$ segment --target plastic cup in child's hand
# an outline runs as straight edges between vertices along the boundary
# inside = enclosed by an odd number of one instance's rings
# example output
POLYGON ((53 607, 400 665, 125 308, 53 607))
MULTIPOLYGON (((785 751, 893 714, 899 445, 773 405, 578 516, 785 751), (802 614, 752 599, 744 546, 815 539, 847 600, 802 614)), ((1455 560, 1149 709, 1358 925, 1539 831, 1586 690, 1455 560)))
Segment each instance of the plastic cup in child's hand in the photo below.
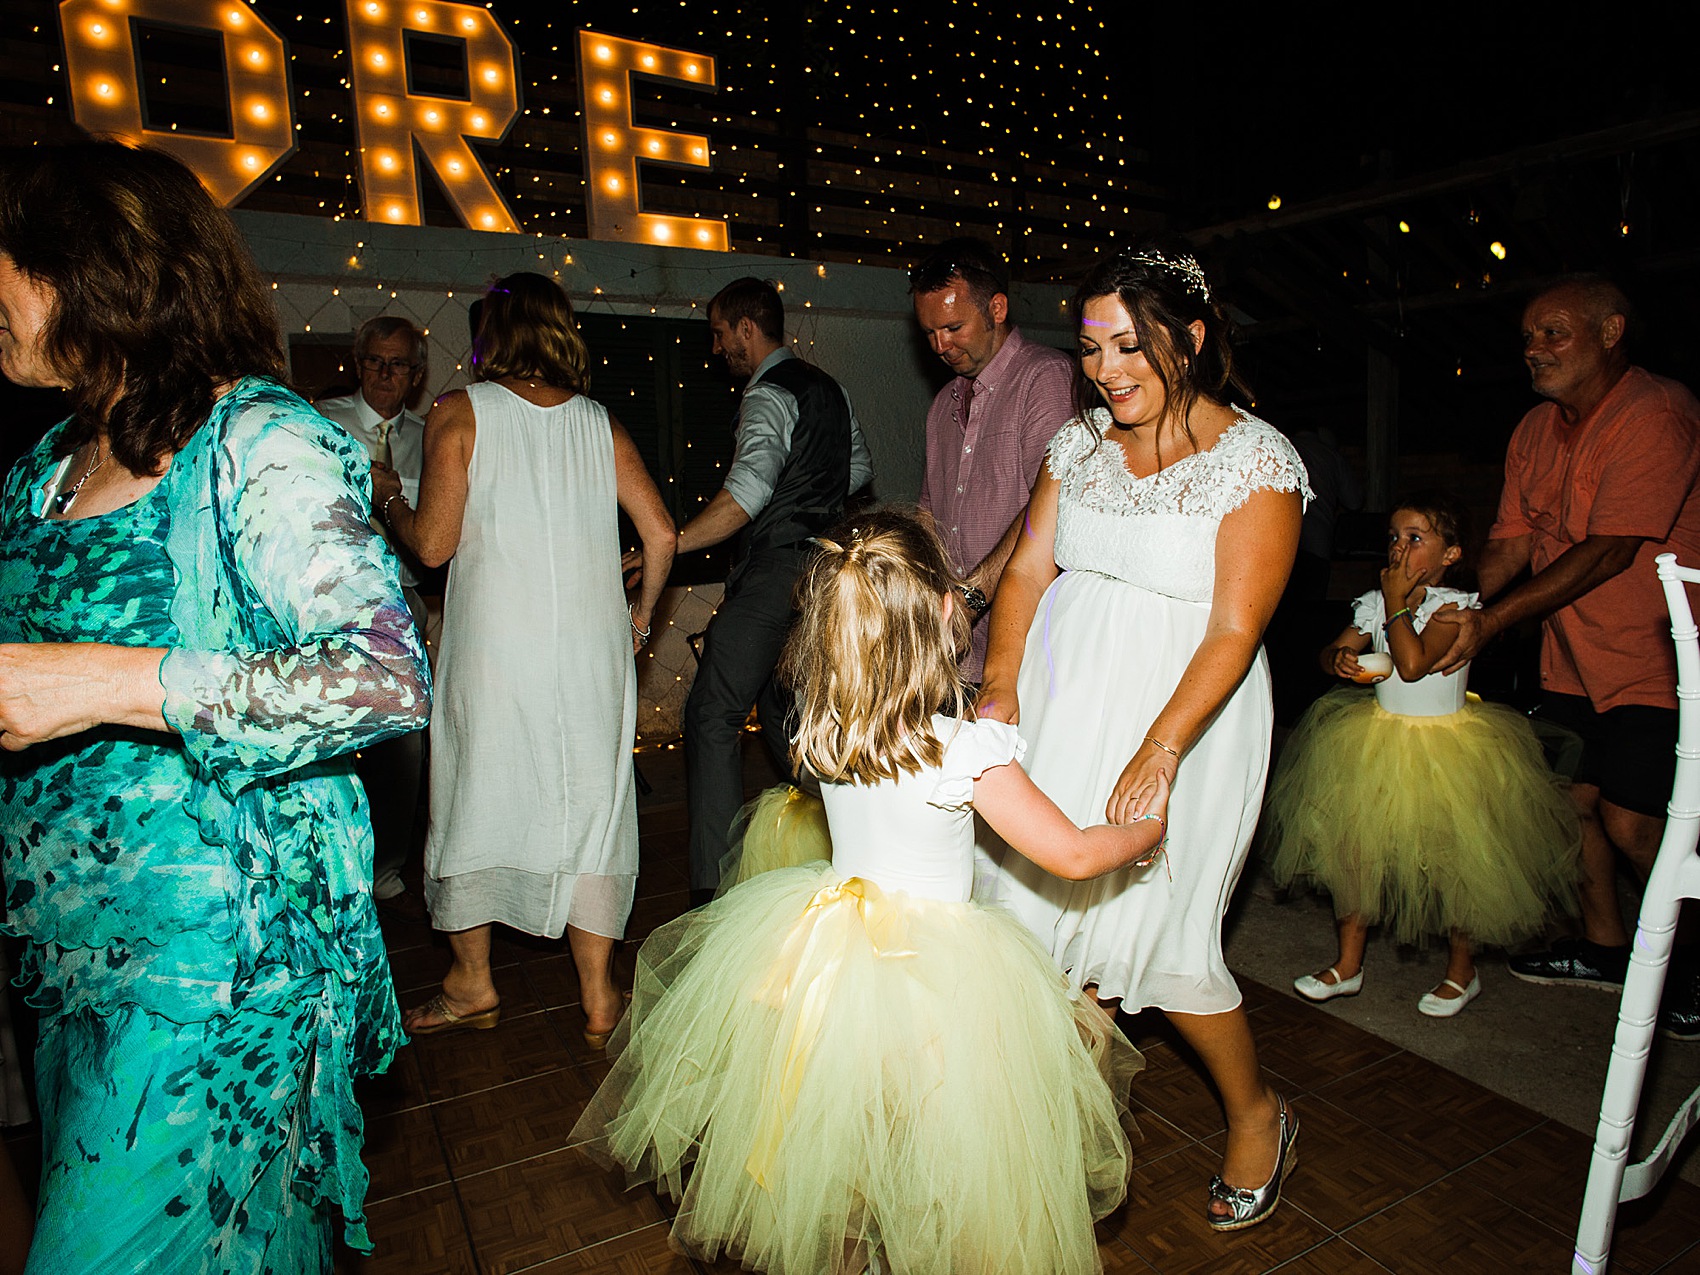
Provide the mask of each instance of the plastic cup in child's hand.
POLYGON ((1392 656, 1386 653, 1367 652, 1357 655, 1358 671, 1351 680, 1361 684, 1372 684, 1385 679, 1393 674, 1394 668, 1392 656))

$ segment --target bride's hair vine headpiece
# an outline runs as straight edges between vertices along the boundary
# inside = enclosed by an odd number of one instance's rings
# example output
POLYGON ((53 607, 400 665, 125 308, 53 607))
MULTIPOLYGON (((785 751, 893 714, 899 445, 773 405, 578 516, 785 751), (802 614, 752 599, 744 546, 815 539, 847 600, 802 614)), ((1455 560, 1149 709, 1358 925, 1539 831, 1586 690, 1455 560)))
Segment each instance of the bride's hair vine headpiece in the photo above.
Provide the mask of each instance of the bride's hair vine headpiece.
POLYGON ((1182 276, 1188 289, 1196 294, 1206 303, 1211 303, 1211 295, 1204 271, 1196 258, 1189 253, 1179 252, 1171 256, 1155 248, 1147 248, 1136 251, 1128 248, 1121 253, 1122 259, 1131 264, 1148 266, 1182 276))

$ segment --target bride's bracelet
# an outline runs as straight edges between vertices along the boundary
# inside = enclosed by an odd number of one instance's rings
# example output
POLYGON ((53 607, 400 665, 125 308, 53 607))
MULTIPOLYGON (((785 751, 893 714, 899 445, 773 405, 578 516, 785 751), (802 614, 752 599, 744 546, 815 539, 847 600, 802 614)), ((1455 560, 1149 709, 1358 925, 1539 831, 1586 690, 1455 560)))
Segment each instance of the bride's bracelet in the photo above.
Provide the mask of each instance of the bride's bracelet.
POLYGON ((647 643, 652 633, 653 621, 650 627, 640 628, 635 621, 635 604, 628 605, 628 617, 631 630, 641 645, 647 643))
POLYGON ((1157 739, 1148 735, 1144 738, 1142 742, 1150 744, 1178 759, 1180 755, 1177 750, 1157 739))

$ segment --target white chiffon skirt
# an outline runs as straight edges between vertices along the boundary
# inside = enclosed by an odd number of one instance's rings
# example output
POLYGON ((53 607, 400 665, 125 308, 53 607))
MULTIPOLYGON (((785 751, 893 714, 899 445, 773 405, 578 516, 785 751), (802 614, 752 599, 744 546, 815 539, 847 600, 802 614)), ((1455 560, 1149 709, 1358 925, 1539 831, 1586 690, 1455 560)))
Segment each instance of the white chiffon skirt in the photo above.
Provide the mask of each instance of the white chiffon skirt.
MULTIPOLYGON (((1167 854, 1148 869, 1121 869, 1089 882, 1069 882, 1053 877, 982 828, 982 863, 976 895, 1009 907, 1049 950, 1075 987, 1095 985, 1100 999, 1121 998, 1128 1013, 1150 1006, 1192 1014, 1224 1013, 1240 1004, 1240 993, 1221 956, 1221 921, 1248 854, 1267 777, 1273 720, 1267 660, 1260 651, 1250 670, 1180 764, 1169 809, 1167 854)), ((1029 744, 1025 768, 1040 788, 1081 826, 1104 822, 1106 804, 1120 774, 1174 691, 1205 634, 1209 606, 1173 599, 1100 574, 1073 570, 1057 578, 1042 600, 1029 633, 1018 681, 1019 729, 1029 744)))

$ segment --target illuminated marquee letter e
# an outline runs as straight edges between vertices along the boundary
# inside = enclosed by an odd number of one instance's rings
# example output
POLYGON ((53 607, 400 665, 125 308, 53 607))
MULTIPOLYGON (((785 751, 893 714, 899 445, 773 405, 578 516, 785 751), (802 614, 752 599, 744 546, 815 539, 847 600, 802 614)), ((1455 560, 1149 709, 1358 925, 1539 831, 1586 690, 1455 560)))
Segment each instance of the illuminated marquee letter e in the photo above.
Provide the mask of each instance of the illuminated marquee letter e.
POLYGON ((347 0, 352 78, 366 220, 394 224, 421 225, 421 203, 414 143, 431 167, 464 223, 475 230, 518 232, 517 223, 466 138, 501 140, 519 112, 518 83, 513 45, 487 8, 444 0, 347 0), (462 43, 468 96, 447 97, 409 91, 406 32, 462 43))
POLYGON ((631 118, 630 75, 639 74, 688 83, 709 90, 716 88, 713 58, 581 29, 578 60, 585 132, 585 156, 589 234, 592 239, 631 241, 729 251, 726 222, 640 212, 637 163, 641 160, 708 168, 710 142, 706 136, 636 126, 631 118))
POLYGON ((85 130, 167 150, 194 170, 216 200, 226 206, 234 205, 295 152, 295 139, 285 44, 275 31, 248 5, 227 0, 64 0, 59 9, 74 121, 85 130), (228 88, 229 137, 150 128, 145 121, 134 30, 136 22, 219 33, 228 88))

